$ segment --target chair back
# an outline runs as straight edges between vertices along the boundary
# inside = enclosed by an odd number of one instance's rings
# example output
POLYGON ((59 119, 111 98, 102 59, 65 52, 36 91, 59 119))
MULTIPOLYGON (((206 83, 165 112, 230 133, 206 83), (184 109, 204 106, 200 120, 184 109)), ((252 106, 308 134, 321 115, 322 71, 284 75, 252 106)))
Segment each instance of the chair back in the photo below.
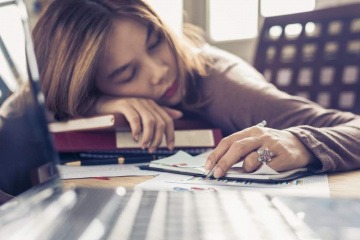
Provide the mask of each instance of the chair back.
POLYGON ((255 68, 263 74, 267 80, 282 90, 290 94, 304 97, 318 103, 324 107, 354 112, 360 115, 360 4, 351 4, 308 12, 265 18, 258 42, 254 63, 255 68))

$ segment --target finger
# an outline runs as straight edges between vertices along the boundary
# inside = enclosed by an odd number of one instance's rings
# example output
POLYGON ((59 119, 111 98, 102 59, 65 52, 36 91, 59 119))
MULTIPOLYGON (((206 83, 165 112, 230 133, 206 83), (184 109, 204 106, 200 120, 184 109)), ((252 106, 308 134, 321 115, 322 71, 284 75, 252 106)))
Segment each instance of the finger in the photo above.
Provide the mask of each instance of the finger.
POLYGON ((254 151, 250 153, 244 158, 243 165, 243 170, 246 172, 253 172, 258 169, 261 165, 262 163, 259 161, 258 160, 259 154, 255 151, 254 151))
POLYGON ((182 117, 183 115, 183 113, 181 111, 174 109, 166 107, 163 107, 163 110, 173 119, 178 119, 182 117))
POLYGON ((129 123, 133 137, 134 137, 135 141, 138 141, 141 131, 141 118, 138 112, 134 108, 130 107, 119 107, 119 112, 123 114, 129 123))
POLYGON ((257 138, 251 137, 252 138, 247 138, 237 141, 234 142, 229 149, 220 159, 217 163, 215 168, 214 175, 215 178, 218 178, 222 176, 236 163, 243 157, 247 156, 250 153, 257 149, 261 146, 261 144, 257 138))
POLYGON ((158 113, 165 125, 163 132, 165 134, 167 146, 170 150, 173 150, 174 146, 175 138, 175 133, 174 124, 173 120, 166 111, 162 108, 158 106, 154 110, 158 113))
MULTIPOLYGON (((254 152, 250 154, 244 159, 243 168, 243 170, 248 173, 253 172, 259 169, 263 164, 263 163, 257 160, 258 158, 258 154, 255 152, 254 152)), ((279 156, 274 156, 271 161, 266 164, 271 168, 276 171, 285 171, 281 169, 281 162, 283 162, 279 156)))
POLYGON ((154 132, 155 122, 156 122, 155 118, 152 113, 147 106, 146 101, 140 101, 142 102, 137 102, 133 105, 137 107, 136 108, 141 118, 141 120, 143 128, 143 133, 141 143, 141 148, 144 149, 148 147, 150 145, 153 138, 154 132))
POLYGON ((165 127, 165 123, 161 117, 156 113, 154 114, 155 122, 153 137, 152 141, 149 147, 149 152, 151 153, 155 151, 157 147, 161 144, 163 140, 165 127))
POLYGON ((209 156, 205 164, 204 168, 208 171, 214 167, 214 166, 220 159, 228 150, 233 142, 241 140, 246 138, 259 136, 263 134, 264 132, 264 128, 262 127, 257 126, 253 126, 228 136, 221 140, 219 144, 218 145, 209 156))
POLYGON ((218 145, 210 154, 207 159, 204 167, 206 171, 210 171, 224 154, 227 152, 230 147, 232 143, 229 137, 225 137, 220 141, 218 145))
MULTIPOLYGON (((284 160, 285 160, 282 156, 277 153, 281 150, 278 148, 276 148, 276 145, 269 145, 272 146, 267 149, 272 152, 271 153, 270 157, 271 157, 270 161, 266 162, 266 164, 274 170, 277 171, 290 170, 288 169, 283 169, 287 167, 288 167, 284 160)), ((243 168, 245 172, 253 172, 257 170, 263 164, 259 159, 260 156, 257 150, 247 155, 244 159, 243 168)), ((258 149, 263 151, 266 147, 263 146, 258 149)))

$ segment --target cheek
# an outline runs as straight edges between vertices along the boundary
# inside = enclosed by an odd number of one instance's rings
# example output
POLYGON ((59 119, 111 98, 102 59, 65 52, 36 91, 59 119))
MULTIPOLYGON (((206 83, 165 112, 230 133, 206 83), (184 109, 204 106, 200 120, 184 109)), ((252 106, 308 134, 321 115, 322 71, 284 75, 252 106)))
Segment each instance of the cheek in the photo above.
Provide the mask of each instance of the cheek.
POLYGON ((114 83, 99 79, 96 79, 95 82, 95 86, 100 92, 104 94, 115 95, 119 92, 119 88, 116 83, 114 83))
POLYGON ((106 94, 108 90, 108 84, 101 80, 95 80, 95 86, 101 93, 105 93, 106 94))
POLYGON ((97 89, 103 94, 122 97, 144 97, 144 94, 147 98, 149 94, 148 92, 146 95, 146 90, 141 87, 139 87, 139 84, 123 84, 108 82, 102 82, 100 81, 96 83, 96 85, 97 89))

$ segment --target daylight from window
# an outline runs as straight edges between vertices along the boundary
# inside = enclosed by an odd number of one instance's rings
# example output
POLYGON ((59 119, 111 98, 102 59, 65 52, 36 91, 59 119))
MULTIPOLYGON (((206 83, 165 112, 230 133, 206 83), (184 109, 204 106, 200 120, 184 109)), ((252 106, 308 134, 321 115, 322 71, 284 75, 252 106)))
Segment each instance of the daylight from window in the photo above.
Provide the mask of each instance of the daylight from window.
MULTIPOLYGON (((265 17, 289 14, 315 10, 315 0, 240 0, 226 0, 226 5, 224 0, 208 0, 207 3, 207 28, 210 40, 216 42, 237 40, 253 38, 257 37, 259 26, 258 27, 259 11, 259 4, 260 2, 261 15, 265 17)), ((286 29, 286 33, 290 35, 297 35, 302 29, 295 25, 286 29)), ((279 29, 273 29, 273 35, 279 34, 279 29)))
POLYGON ((169 26, 171 27, 173 31, 179 34, 182 32, 183 20, 183 0, 146 0, 154 9, 159 15, 162 20, 169 26))
POLYGON ((208 30, 210 39, 214 41, 225 41, 243 39, 249 38, 253 38, 257 36, 258 26, 258 0, 226 0, 226 5, 224 0, 208 0, 208 30))
POLYGON ((315 9, 315 0, 261 0, 261 15, 265 17, 275 16, 289 14, 303 12, 310 11, 315 9))
MULTIPOLYGON (((27 76, 26 70, 25 49, 18 46, 24 41, 24 35, 22 25, 20 20, 21 19, 17 17, 19 13, 17 8, 13 6, 7 6, 1 8, 0 15, 0 35, 6 49, 12 61, 17 68, 20 75, 24 77, 27 76)), ((17 85, 14 74, 12 72, 8 62, 6 58, 2 48, 0 48, 0 61, 1 77, 9 89, 13 91, 17 88, 17 85)))

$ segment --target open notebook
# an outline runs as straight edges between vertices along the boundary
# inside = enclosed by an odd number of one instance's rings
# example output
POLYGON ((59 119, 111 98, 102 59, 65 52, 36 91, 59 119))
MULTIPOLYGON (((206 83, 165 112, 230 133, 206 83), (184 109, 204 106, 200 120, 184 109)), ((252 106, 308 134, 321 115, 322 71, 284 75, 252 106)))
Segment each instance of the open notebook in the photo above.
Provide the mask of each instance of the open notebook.
MULTIPOLYGON (((169 157, 151 161, 149 165, 140 166, 141 169, 145 170, 162 171, 190 175, 203 176, 203 177, 207 175, 207 173, 204 169, 206 157, 210 152, 206 152, 197 156, 193 156, 183 151, 179 151, 174 155, 169 157)), ((313 174, 306 168, 301 168, 287 171, 279 172, 275 171, 267 165, 263 165, 256 171, 251 173, 247 173, 243 170, 242 165, 243 162, 239 162, 231 167, 228 171, 221 179, 242 180, 266 183, 274 183, 288 181, 313 174)))
MULTIPOLYGON (((360 204, 355 200, 336 201, 331 199, 291 198, 274 197, 254 192, 237 191, 223 192, 201 192, 129 191, 120 187, 115 189, 79 188, 65 190, 62 186, 57 169, 57 157, 47 127, 43 103, 43 97, 39 89, 39 79, 26 18, 24 18, 25 6, 21 1, 0 1, 0 18, 3 14, 13 11, 8 17, 19 16, 19 7, 23 18, 14 19, 21 27, 17 31, 20 36, 25 34, 29 82, 23 78, 18 87, 14 88, 11 103, 18 107, 9 111, 5 106, 1 106, 0 151, 0 189, 17 197, 0 206, 0 239, 67 239, 211 239, 320 239, 314 234, 323 234, 325 229, 326 235, 322 235, 325 240, 331 234, 332 239, 344 239, 354 233, 358 233, 360 226, 358 219, 360 204), (296 214, 301 212, 309 226, 296 214)), ((24 41, 19 41, 17 47, 24 47, 24 41)))

